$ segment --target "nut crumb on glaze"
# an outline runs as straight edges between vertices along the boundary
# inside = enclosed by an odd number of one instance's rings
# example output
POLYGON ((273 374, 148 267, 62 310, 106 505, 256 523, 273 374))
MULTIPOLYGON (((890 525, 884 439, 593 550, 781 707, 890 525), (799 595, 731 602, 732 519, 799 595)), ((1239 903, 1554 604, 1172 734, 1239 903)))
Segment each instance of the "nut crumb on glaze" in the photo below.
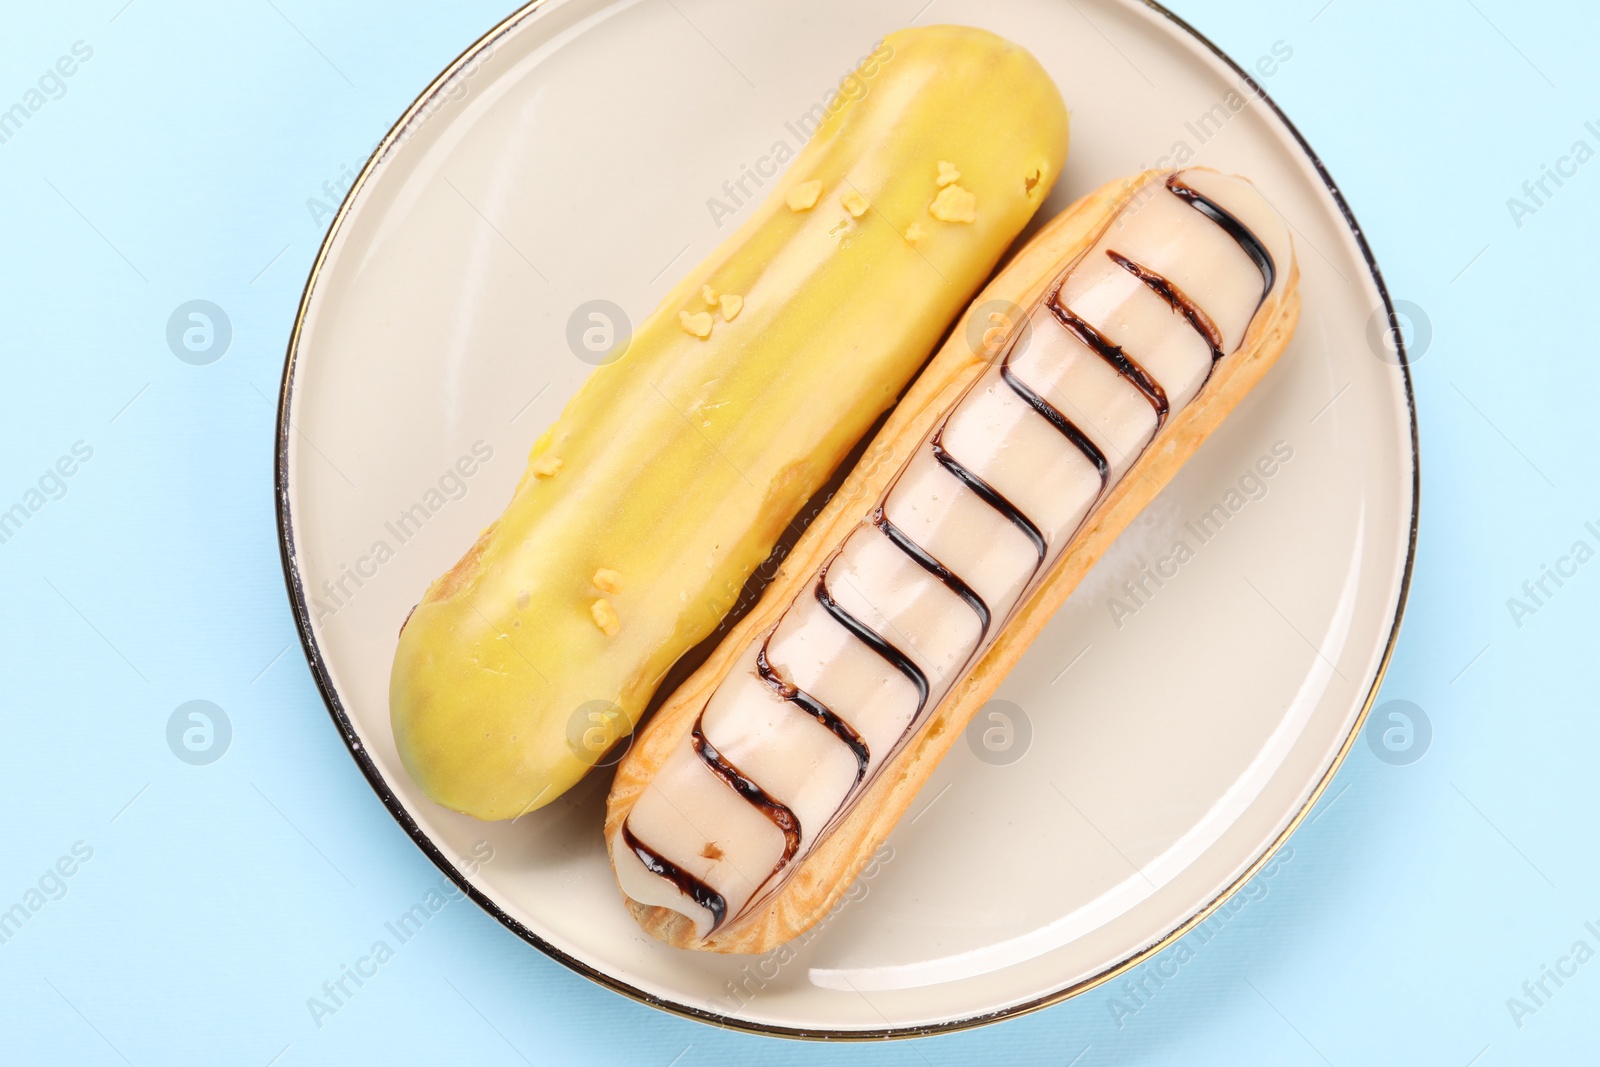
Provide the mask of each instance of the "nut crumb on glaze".
POLYGON ((814 206, 819 199, 823 183, 819 180, 811 180, 797 185, 786 193, 785 201, 790 210, 797 212, 808 210, 814 206))
POLYGON ((553 477, 562 469, 563 463, 562 458, 547 454, 533 461, 530 469, 536 478, 545 479, 553 477))
POLYGON ((941 188, 954 183, 961 177, 961 173, 950 161, 940 160, 937 164, 938 172, 936 178, 936 185, 941 188))
POLYGON ((590 609, 590 613, 597 627, 607 636, 614 636, 620 631, 620 618, 610 602, 602 598, 593 602, 590 609))
POLYGON ((976 220, 976 198, 973 193, 958 184, 953 183, 943 187, 928 207, 929 213, 938 220, 953 223, 970 223, 976 220))
POLYGON ((744 303, 744 298, 740 295, 723 293, 720 298, 720 309, 725 322, 731 322, 741 313, 744 303))
POLYGON ((702 286, 701 292, 702 298, 708 306, 715 306, 718 301, 718 295, 715 289, 711 285, 707 284, 702 286))
POLYGON ((691 313, 687 311, 679 311, 679 321, 684 331, 700 339, 705 339, 709 337, 712 331, 713 320, 710 312, 703 312, 691 313))
POLYGON ((920 223, 913 222, 906 230, 904 235, 906 240, 914 247, 919 247, 921 243, 927 235, 920 223))
POLYGON ((841 194, 840 203, 853 218, 860 218, 870 207, 869 201, 859 192, 853 189, 841 194))
POLYGON ((593 576, 592 583, 595 587, 606 593, 617 594, 622 592, 623 575, 615 570, 607 568, 598 568, 593 576))

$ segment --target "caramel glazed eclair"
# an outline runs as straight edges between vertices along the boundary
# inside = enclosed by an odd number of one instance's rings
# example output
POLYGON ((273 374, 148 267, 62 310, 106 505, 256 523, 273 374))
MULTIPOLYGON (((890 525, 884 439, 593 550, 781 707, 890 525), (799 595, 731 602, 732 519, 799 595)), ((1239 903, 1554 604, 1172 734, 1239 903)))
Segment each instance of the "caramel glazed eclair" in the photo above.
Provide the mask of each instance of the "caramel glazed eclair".
MULTIPOLYGON (((680 947, 761 953, 803 931, 825 913, 908 805, 912 794, 1089 565, 1276 359, 1293 331, 1299 307, 1293 246, 1285 222, 1249 181, 1203 168, 1115 182, 1057 218, 1007 270, 1031 270, 1035 280, 1010 286, 1024 308, 977 360, 965 345, 958 374, 945 374, 944 405, 922 380, 902 404, 930 410, 886 426, 878 441, 914 430, 914 447, 869 512, 840 515, 831 547, 821 546, 781 590, 784 578, 666 707, 619 769, 607 821, 607 847, 628 905, 647 932, 680 947), (1052 258, 1024 262, 1042 242, 1052 258)), ((924 373, 937 375, 966 322, 924 373)), ((972 307, 980 313, 1004 281, 1004 271, 972 307)))

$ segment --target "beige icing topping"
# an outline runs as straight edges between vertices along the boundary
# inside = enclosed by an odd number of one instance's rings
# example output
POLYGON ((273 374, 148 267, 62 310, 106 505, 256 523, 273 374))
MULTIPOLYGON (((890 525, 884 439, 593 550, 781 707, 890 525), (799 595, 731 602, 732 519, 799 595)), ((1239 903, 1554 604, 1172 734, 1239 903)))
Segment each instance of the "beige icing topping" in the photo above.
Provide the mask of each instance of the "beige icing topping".
MULTIPOLYGON (((1290 254, 1286 227, 1249 181, 1204 170, 1175 175, 1178 191, 1155 182, 1115 218, 1096 244, 1027 315, 1027 323, 900 470, 880 503, 883 524, 870 517, 847 537, 819 580, 835 611, 820 602, 810 581, 773 629, 754 638, 708 701, 700 723, 706 745, 760 794, 755 803, 714 768, 687 734, 642 792, 624 826, 649 852, 713 893, 731 922, 776 888, 982 652, 1072 538, 1087 515, 1151 442, 1161 418, 1190 404, 1210 374, 1214 356, 1206 331, 1216 331, 1223 355, 1238 348, 1263 299, 1263 279, 1273 273, 1246 253, 1250 239, 1286 268, 1290 254), (757 658, 763 646, 775 676, 842 720, 866 748, 865 777, 850 746, 812 713, 762 679, 757 658), (1083 340, 1050 305, 1052 299, 1102 340, 1124 351, 1131 370, 1083 340), (981 482, 1017 514, 1010 516, 955 470, 981 482), (1235 237, 1210 211, 1222 210, 1249 232, 1235 237), (918 551, 954 578, 947 582, 914 557, 918 551), (874 636, 906 661, 901 665, 869 643, 874 636), (792 856, 781 824, 799 826, 792 856), (871 631, 864 639, 840 614, 871 631), (1073 439, 1038 403, 1081 438, 1073 439)), ((619 838, 612 848, 622 889, 635 901, 681 911, 705 937, 719 917, 652 869, 619 838)))

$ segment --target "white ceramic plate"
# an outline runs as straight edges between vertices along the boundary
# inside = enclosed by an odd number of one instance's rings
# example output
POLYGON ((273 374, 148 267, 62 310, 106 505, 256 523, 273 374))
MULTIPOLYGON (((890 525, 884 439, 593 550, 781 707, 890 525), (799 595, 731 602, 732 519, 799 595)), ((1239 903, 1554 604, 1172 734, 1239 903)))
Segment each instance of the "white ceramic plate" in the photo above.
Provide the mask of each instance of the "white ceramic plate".
MULTIPOLYGON (((1356 735, 1400 619, 1413 545, 1416 467, 1410 388, 1377 269, 1334 188, 1305 143, 1239 69, 1166 11, 1129 0, 557 0, 531 5, 458 60, 400 121, 350 195, 313 270, 285 370, 278 453, 281 538, 292 599, 313 670, 336 721, 377 792, 424 851, 510 929, 597 981, 668 1009, 768 1033, 843 1036, 905 1034, 983 1023, 1064 998, 1141 959, 1218 905, 1269 857, 1309 808, 1356 735), (797 147, 796 121, 885 33, 916 19, 986 26, 1032 50, 1057 79, 1074 117, 1071 158, 1042 219, 1099 183, 1191 152, 1194 161, 1252 177, 1295 227, 1304 317, 1294 344, 1263 383, 1098 565, 998 693, 1010 709, 1012 747, 996 755, 979 743, 957 745, 846 904, 792 956, 718 957, 668 949, 642 935, 621 904, 599 832, 608 773, 514 824, 481 824, 427 801, 400 768, 389 728, 387 681, 398 628, 430 580, 452 564, 508 501, 529 447, 592 368, 572 354, 568 318, 585 301, 612 300, 639 322, 680 274, 724 238, 707 201, 782 141, 797 147), (492 844, 493 861, 473 865, 474 845, 492 844)), ((1291 58, 1281 49, 1245 64, 1263 84, 1291 58)), ((979 716, 1003 750, 1005 722, 979 716)))

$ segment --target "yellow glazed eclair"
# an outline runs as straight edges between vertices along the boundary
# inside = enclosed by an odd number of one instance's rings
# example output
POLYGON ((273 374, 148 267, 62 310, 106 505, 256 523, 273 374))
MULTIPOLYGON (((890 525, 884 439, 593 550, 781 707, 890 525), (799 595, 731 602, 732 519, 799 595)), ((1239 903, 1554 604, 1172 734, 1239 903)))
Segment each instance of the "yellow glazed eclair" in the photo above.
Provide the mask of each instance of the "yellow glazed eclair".
POLYGON ((504 513, 424 595, 400 633, 390 680, 391 720, 399 755, 416 784, 439 804, 482 819, 511 819, 560 797, 637 722, 669 668, 715 630, 794 517, 895 400, 1047 195, 1067 153, 1068 118, 1056 84, 1029 52, 982 29, 933 25, 889 34, 822 104, 824 116, 812 138, 744 225, 672 290, 615 361, 600 366, 532 449, 529 466, 504 513))
POLYGON ((607 806, 606 842, 627 905, 646 932, 675 946, 724 952, 762 953, 801 933, 823 916, 894 826, 937 763, 1091 565, 1280 356, 1299 318, 1298 272, 1288 226, 1246 179, 1195 167, 1174 173, 1150 172, 1100 188, 1052 221, 988 286, 879 433, 870 452, 894 457, 862 475, 864 494, 834 499, 809 528, 757 605, 661 709, 620 765, 607 806))

